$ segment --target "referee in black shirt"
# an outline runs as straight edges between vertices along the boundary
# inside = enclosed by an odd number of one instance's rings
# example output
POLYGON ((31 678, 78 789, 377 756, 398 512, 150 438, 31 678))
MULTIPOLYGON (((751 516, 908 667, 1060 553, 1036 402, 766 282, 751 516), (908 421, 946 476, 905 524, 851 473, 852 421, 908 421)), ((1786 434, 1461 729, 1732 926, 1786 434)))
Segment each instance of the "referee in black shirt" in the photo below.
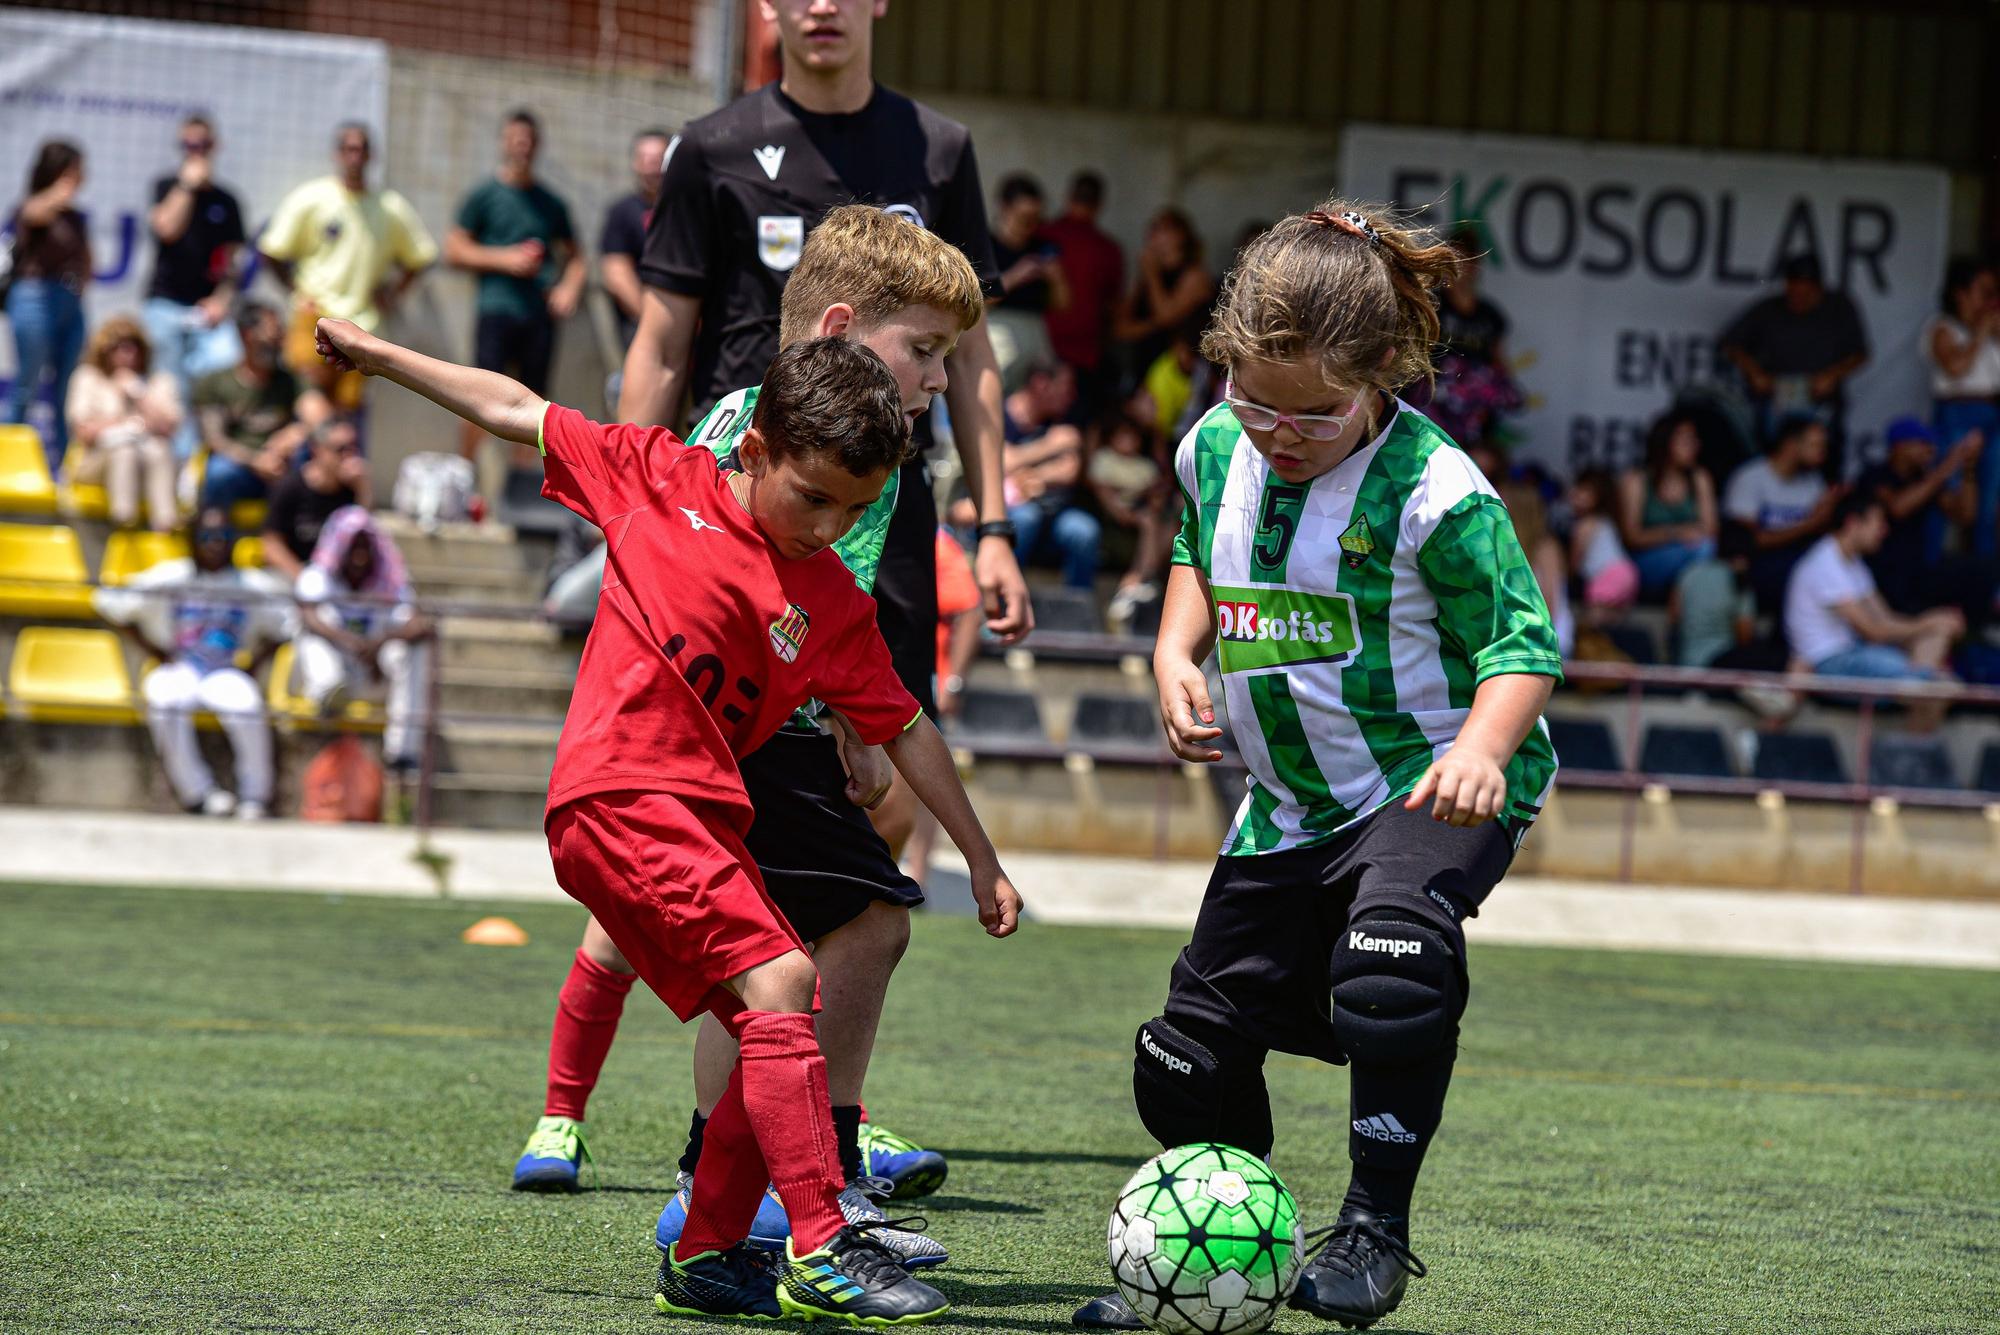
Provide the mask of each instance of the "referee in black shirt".
MULTIPOLYGON (((676 427, 682 397, 691 395, 696 419, 726 393, 759 382, 777 347, 781 291, 809 231, 833 205, 866 201, 917 221, 960 247, 991 294, 999 290, 975 156, 966 128, 873 81, 871 0, 767 0, 781 36, 783 78, 687 125, 671 146, 638 273, 644 285, 638 331, 627 354, 618 414, 623 420, 676 427)), ((950 361, 947 398, 956 445, 982 522, 975 564, 989 628, 1008 643, 1032 627, 1032 614, 1014 551, 1001 486, 1001 386, 984 324, 966 333, 950 361)), ((932 713, 936 623, 934 498, 920 459, 905 470, 875 589, 881 628, 906 686, 932 713)))

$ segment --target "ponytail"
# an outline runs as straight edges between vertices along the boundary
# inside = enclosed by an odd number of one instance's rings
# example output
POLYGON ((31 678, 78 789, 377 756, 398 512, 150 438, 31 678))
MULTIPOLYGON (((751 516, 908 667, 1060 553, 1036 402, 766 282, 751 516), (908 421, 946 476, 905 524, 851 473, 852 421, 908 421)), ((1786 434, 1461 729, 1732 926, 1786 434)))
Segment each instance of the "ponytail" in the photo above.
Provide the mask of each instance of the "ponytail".
POLYGON ((1432 292, 1456 273, 1463 259, 1457 249, 1416 229, 1386 207, 1356 204, 1334 197, 1310 213, 1287 217, 1244 248, 1225 280, 1214 318, 1202 341, 1202 354, 1225 367, 1245 362, 1284 363, 1315 359, 1330 384, 1391 391, 1432 376, 1431 350, 1439 335, 1439 319, 1432 292))

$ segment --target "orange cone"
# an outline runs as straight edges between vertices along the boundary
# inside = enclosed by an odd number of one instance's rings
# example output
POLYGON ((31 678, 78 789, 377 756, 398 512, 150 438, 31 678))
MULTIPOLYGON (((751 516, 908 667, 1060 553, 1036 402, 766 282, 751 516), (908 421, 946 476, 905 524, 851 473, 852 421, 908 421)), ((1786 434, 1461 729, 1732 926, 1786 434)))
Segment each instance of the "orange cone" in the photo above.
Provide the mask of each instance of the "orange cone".
POLYGON ((529 941, 528 934, 514 922, 504 917, 493 916, 481 919, 464 930, 460 939, 469 944, 495 946, 525 946, 529 941))

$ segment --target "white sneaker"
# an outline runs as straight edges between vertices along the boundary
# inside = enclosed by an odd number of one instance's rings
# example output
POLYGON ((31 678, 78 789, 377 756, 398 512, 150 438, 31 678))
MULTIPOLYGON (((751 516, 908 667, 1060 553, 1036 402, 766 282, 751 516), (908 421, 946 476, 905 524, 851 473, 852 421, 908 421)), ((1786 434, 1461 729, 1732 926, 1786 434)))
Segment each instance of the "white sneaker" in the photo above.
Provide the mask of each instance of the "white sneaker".
POLYGON ((266 805, 260 802, 246 800, 240 802, 237 806, 235 813, 237 819, 251 821, 265 819, 268 813, 266 805))
POLYGON ((232 793, 221 789, 211 790, 200 806, 204 815, 216 817, 227 817, 237 809, 237 799, 232 793))

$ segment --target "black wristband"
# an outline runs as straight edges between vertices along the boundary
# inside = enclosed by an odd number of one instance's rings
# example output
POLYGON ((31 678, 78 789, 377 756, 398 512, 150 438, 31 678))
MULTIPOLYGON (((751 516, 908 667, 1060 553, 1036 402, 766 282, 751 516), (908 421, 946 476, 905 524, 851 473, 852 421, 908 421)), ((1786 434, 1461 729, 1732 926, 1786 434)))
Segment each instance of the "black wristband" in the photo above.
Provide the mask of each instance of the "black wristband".
POLYGON ((991 537, 998 537, 1012 543, 1016 540, 1017 534, 1015 526, 1010 520, 987 521, 978 525, 976 531, 977 538, 981 540, 991 537))

